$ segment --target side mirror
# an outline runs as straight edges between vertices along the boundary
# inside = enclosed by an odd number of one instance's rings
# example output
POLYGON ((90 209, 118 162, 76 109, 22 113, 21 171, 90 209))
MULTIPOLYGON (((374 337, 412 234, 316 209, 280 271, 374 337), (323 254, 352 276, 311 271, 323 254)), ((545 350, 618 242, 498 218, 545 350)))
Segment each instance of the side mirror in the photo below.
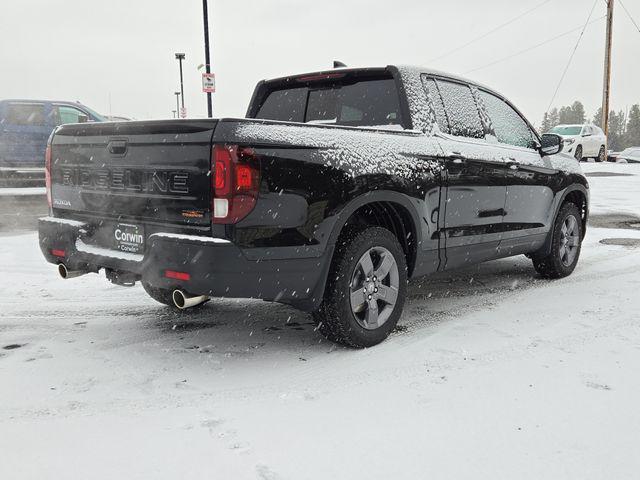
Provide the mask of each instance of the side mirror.
POLYGON ((86 123, 89 121, 89 117, 86 115, 80 115, 82 114, 78 115, 78 123, 86 123))
POLYGON ((561 152, 563 147, 563 139, 559 135, 547 133, 542 135, 541 140, 540 153, 544 155, 553 155, 561 152))

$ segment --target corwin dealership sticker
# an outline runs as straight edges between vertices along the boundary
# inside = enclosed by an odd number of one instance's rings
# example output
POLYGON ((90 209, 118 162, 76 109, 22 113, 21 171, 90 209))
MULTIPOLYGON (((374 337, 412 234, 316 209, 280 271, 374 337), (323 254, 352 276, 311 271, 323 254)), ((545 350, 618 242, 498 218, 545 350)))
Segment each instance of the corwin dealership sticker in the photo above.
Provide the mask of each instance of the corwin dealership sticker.
POLYGON ((144 249, 144 228, 138 225, 126 224, 117 224, 114 230, 114 237, 117 249, 125 252, 134 253, 141 253, 144 249))

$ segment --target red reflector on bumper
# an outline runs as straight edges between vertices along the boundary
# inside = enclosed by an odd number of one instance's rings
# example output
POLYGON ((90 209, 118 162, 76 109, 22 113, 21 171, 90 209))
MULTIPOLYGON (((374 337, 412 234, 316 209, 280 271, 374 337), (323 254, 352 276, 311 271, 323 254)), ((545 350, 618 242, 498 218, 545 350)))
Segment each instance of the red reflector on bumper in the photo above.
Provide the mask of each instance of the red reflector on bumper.
POLYGON ((64 258, 65 256, 65 252, 64 250, 56 249, 51 249, 51 254, 57 257, 61 257, 64 258))
POLYGON ((190 275, 189 273, 173 271, 171 270, 165 270, 164 274, 166 278, 174 279, 179 280, 186 281, 190 280, 190 275))

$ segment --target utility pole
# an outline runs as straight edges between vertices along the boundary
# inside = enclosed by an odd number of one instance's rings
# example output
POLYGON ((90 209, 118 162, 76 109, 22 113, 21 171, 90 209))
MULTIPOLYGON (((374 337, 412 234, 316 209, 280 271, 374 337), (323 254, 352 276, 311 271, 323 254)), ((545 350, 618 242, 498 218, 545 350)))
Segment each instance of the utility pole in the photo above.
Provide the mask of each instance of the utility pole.
POLYGON ((180 116, 180 108, 179 101, 181 92, 177 91, 178 92, 174 92, 174 93, 176 97, 176 107, 177 117, 175 118, 179 118, 180 116))
POLYGON ((602 128, 608 140, 609 130, 610 91, 611 81, 611 60, 612 38, 613 18, 614 0, 607 0, 607 15, 606 38, 603 88, 602 111, 602 128))
MULTIPOLYGON (((211 74, 210 61, 209 33, 208 10, 208 0, 203 0, 203 9, 204 31, 205 57, 205 70, 207 74, 211 74)), ((206 94, 207 98, 208 118, 212 118, 212 97, 210 91, 206 94)))
POLYGON ((183 112, 184 110, 184 98, 183 77, 183 73, 182 62, 185 58, 185 54, 183 53, 176 53, 174 58, 178 59, 179 63, 180 79, 180 88, 182 107, 183 112))

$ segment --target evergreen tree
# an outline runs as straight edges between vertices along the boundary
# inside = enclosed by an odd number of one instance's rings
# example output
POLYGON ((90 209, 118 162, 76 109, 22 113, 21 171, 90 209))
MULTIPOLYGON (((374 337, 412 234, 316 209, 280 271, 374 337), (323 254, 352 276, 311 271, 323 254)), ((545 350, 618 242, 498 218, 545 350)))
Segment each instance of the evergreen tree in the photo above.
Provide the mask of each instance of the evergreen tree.
POLYGON ((624 147, 640 146, 640 105, 636 104, 631 107, 628 119, 624 140, 624 147))
POLYGON ((548 118, 549 126, 549 130, 550 129, 560 124, 559 117, 558 108, 554 108, 549 111, 548 118))
POLYGON ((569 106, 562 106, 559 112, 559 123, 564 125, 565 124, 573 124, 573 111, 571 107, 569 106))
POLYGON ((602 127, 602 107, 599 107, 595 114, 594 115, 593 120, 593 124, 599 127, 602 127))
POLYGON ((541 126, 541 132, 544 133, 548 132, 552 127, 550 124, 549 119, 549 114, 545 111, 543 118, 541 126))
POLYGON ((573 119, 571 123, 580 124, 584 124, 586 121, 586 116, 584 107, 581 102, 576 100, 571 106, 571 110, 573 115, 573 119))
POLYGON ((625 132, 625 115, 623 111, 617 112, 611 110, 609 118, 609 132, 608 141, 609 149, 616 151, 620 151, 624 148, 625 132))

